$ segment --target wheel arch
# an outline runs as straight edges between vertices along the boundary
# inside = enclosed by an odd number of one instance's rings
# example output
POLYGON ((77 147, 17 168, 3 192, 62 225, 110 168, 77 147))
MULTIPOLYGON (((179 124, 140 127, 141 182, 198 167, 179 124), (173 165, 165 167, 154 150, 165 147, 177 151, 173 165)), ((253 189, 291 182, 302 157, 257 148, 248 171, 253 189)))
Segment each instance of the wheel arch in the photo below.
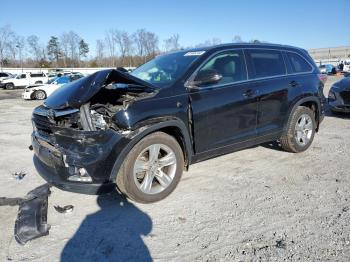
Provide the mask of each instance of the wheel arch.
POLYGON ((35 99, 35 93, 39 91, 40 91, 44 92, 45 96, 44 100, 45 99, 47 98, 47 94, 45 90, 41 89, 37 89, 35 90, 34 90, 31 96, 33 96, 35 99))
POLYGON ((316 127, 316 132, 317 132, 319 128, 320 119, 321 111, 320 113, 321 107, 320 102, 318 98, 313 96, 307 96, 309 97, 305 97, 298 100, 293 104, 289 110, 288 115, 288 119, 285 121, 284 126, 284 130, 286 130, 294 112, 300 106, 304 106, 309 108, 313 111, 315 115, 316 127))
POLYGON ((131 131, 132 135, 130 141, 120 153, 117 158, 113 166, 110 176, 110 181, 115 181, 116 177, 121 166, 124 160, 133 147, 142 139, 148 135, 155 132, 163 132, 175 138, 179 144, 182 149, 184 156, 185 164, 185 168, 188 169, 192 159, 193 152, 192 145, 188 131, 185 124, 181 120, 177 119, 170 119, 172 120, 167 120, 153 124, 141 126, 137 129, 131 131))

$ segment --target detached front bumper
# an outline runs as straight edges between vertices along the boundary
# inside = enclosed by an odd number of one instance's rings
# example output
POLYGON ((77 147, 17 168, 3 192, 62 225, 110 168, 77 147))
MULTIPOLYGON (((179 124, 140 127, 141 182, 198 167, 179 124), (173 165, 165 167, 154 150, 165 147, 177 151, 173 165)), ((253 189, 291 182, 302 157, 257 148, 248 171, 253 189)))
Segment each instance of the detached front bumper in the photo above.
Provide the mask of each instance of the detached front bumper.
POLYGON ((63 190, 79 193, 90 194, 96 194, 105 193, 111 191, 115 186, 114 182, 110 179, 112 170, 119 153, 123 148, 122 144, 127 143, 127 139, 110 130, 108 131, 91 132, 77 131, 66 130, 51 136, 51 140, 41 136, 38 132, 33 132, 32 137, 32 144, 35 155, 33 159, 35 167, 39 174, 50 184, 63 190), (90 178, 90 181, 71 181, 71 176, 77 176, 76 170, 84 169, 90 178))

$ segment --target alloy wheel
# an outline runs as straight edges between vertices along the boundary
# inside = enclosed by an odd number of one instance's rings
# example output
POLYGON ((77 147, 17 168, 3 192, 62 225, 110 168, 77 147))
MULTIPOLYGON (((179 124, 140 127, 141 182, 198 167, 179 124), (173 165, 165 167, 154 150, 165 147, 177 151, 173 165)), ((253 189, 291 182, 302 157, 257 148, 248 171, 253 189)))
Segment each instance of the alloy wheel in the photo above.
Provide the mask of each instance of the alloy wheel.
POLYGON ((312 133, 314 132, 313 123, 311 117, 307 114, 302 114, 298 119, 296 123, 295 130, 295 139, 297 143, 301 146, 305 146, 308 144, 312 137, 312 133))
POLYGON ((137 186, 143 193, 148 194, 157 194, 169 187, 175 177, 176 169, 177 162, 175 154, 171 148, 163 144, 152 144, 143 150, 138 156, 135 161, 133 171, 134 180, 137 186))

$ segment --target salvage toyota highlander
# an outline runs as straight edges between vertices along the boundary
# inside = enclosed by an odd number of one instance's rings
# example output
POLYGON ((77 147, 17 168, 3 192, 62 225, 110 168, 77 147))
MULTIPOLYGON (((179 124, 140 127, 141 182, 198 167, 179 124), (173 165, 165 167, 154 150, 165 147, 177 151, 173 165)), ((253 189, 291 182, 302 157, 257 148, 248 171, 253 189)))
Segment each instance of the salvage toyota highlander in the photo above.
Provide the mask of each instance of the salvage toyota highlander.
POLYGON ((43 105, 36 108, 32 116, 33 125, 32 144, 34 151, 34 164, 39 174, 51 184, 64 190, 85 193, 99 193, 116 188, 134 201, 149 203, 163 199, 173 191, 181 178, 184 169, 188 169, 190 164, 265 142, 278 140, 283 148, 290 152, 302 152, 310 146, 324 116, 325 98, 323 94, 324 78, 306 51, 296 47, 268 44, 226 44, 212 47, 180 51, 159 56, 136 69, 130 74, 115 70, 103 70, 61 87, 46 99, 43 105))

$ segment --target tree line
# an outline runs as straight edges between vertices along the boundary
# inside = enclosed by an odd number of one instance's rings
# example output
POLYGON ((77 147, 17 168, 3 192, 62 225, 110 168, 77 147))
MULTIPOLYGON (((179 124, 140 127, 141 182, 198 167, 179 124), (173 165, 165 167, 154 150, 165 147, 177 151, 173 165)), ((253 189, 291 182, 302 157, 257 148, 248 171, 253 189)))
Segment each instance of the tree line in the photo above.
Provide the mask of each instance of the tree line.
MULTIPOLYGON (((54 67, 66 67, 70 68, 79 67, 117 67, 122 66, 131 67, 138 66, 153 58, 160 53, 179 50, 184 48, 180 43, 180 34, 174 34, 160 43, 159 37, 156 34, 145 29, 139 29, 132 33, 126 31, 115 29, 111 29, 105 32, 104 38, 96 40, 94 54, 90 49, 90 44, 85 41, 79 34, 73 31, 64 32, 59 35, 55 35, 51 36, 47 43, 42 42, 37 35, 31 35, 26 37, 18 35, 12 30, 10 25, 6 25, 0 28, 0 67, 39 67, 43 68, 54 67)), ((198 43, 193 47, 209 46, 222 43, 219 38, 212 38, 202 43, 198 43)), ((232 41, 235 42, 243 42, 241 37, 236 35, 232 41)), ((249 42, 260 42, 257 40, 253 40, 249 42)))

